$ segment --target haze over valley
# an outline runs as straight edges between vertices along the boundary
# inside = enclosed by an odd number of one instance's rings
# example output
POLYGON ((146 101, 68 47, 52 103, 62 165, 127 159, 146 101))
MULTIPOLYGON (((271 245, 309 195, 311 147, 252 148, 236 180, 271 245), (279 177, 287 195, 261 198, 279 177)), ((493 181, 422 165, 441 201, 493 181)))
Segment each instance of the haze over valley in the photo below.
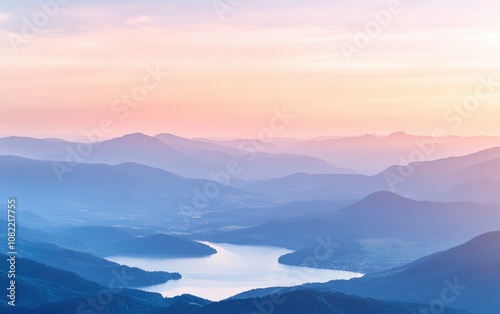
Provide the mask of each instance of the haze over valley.
POLYGON ((396 0, 333 1, 329 0, 249 0, 172 1, 86 0, 1 1, 0 6, 0 150, 0 278, 0 313, 15 314, 500 314, 500 148, 500 59, 500 2, 489 0, 404 1, 396 0))

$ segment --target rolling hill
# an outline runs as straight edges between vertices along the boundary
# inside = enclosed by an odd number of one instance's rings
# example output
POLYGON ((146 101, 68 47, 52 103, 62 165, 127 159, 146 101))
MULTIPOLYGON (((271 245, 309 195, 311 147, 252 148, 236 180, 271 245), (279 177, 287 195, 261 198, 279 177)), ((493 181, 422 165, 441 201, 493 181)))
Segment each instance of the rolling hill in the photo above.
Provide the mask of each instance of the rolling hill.
POLYGON ((222 187, 216 183, 207 180, 187 179, 159 169, 131 163, 112 166, 103 164, 78 164, 61 183, 55 175, 52 162, 32 160, 13 156, 0 156, 0 189, 19 198, 22 202, 23 208, 35 212, 53 223, 60 223, 76 225, 95 224, 93 225, 154 226, 164 229, 178 227, 173 223, 168 222, 177 219, 184 219, 186 215, 194 215, 214 209, 273 204, 250 193, 230 187, 222 187))
POLYGON ((325 268, 337 268, 365 273, 402 264, 431 253, 460 243, 478 234, 494 230, 500 225, 500 211, 496 205, 482 205, 471 203, 445 203, 411 200, 390 192, 376 192, 358 202, 334 212, 317 215, 305 215, 301 217, 280 220, 248 228, 225 232, 215 232, 196 235, 192 237, 216 242, 243 244, 271 245, 285 247, 300 251, 281 257, 280 262, 292 265, 301 265, 306 257, 312 256, 318 244, 318 238, 329 238, 339 246, 327 259, 313 266, 325 268))
MULTIPOLYGON (((254 298, 222 301, 217 303, 210 304, 197 311, 191 313, 196 314, 209 314, 230 313, 234 314, 261 313, 287 314, 291 313, 302 314, 308 314, 312 313, 317 314, 412 314, 419 313, 419 310, 425 305, 390 301, 384 301, 353 296, 349 296, 344 294, 310 290, 305 289, 288 292, 279 295, 260 298, 254 298)), ((440 313, 447 314, 466 314, 466 312, 453 309, 454 308, 447 308, 440 313)))
POLYGON ((185 239, 184 239, 163 234, 155 234, 133 239, 104 243, 100 245, 101 254, 108 256, 116 255, 125 256, 132 256, 164 258, 195 257, 203 257, 218 253, 216 250, 204 244, 185 239))
POLYGON ((344 293, 382 300, 405 302, 414 302, 423 304, 418 313, 440 311, 450 308, 465 309, 468 313, 481 314, 497 314, 500 309, 500 300, 497 296, 500 277, 500 230, 480 235, 465 243, 444 251, 432 254, 420 259, 402 266, 381 272, 369 274, 363 277, 346 281, 332 281, 322 284, 308 284, 301 286, 289 288, 275 288, 254 290, 233 297, 233 299, 243 299, 267 296, 271 294, 281 294, 296 290, 307 289, 337 293, 344 293))
MULTIPOLYGON (((170 299, 164 298, 159 294, 130 289, 125 289, 112 285, 105 287, 86 280, 71 272, 61 270, 24 258, 18 258, 17 263, 18 270, 16 278, 16 307, 8 306, 3 299, 0 303, 0 309, 17 314, 42 314, 83 312, 82 313, 99 310, 98 313, 119 314, 128 313, 132 314, 139 313, 153 314, 170 306, 185 301, 202 306, 209 304, 209 301, 187 295, 170 299)), ((7 287, 7 276, 4 266, 0 270, 0 285, 7 287)), ((128 277, 120 277, 119 273, 115 281, 121 280, 126 282, 128 277)), ((5 260, 6 256, 0 254, 0 259, 5 260)))

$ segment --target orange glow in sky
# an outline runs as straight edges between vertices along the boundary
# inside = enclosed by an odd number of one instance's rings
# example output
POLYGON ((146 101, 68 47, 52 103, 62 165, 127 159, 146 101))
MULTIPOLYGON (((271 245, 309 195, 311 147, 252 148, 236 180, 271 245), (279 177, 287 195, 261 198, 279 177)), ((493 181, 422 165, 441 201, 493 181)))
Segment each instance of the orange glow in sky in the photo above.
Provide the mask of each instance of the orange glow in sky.
POLYGON ((340 47, 343 43, 351 43, 357 31, 374 19, 370 12, 383 10, 388 2, 371 0, 356 8, 335 6, 323 0, 314 5, 304 1, 298 5, 268 8, 262 1, 242 5, 229 12, 225 20, 221 20, 211 6, 196 7, 196 3, 177 7, 154 1, 138 10, 131 4, 123 5, 110 1, 105 4, 67 4, 44 28, 14 51, 8 37, 22 32, 22 18, 33 14, 38 7, 16 9, 0 6, 0 83, 0 135, 77 137, 86 129, 95 128, 104 117, 115 122, 114 137, 133 132, 152 134, 167 132, 189 137, 208 136, 243 137, 252 134, 268 121, 274 108, 286 107, 297 116, 283 136, 310 137, 331 134, 389 133, 397 131, 426 135, 439 126, 454 134, 470 134, 500 135, 497 125, 500 114, 500 23, 491 7, 500 5, 478 1, 464 1, 445 15, 441 10, 442 3, 405 4, 404 10, 391 18, 391 22, 348 62, 340 47), (149 91, 124 120, 111 105, 141 86, 149 68, 158 67, 170 75, 149 91), (495 87, 473 111, 467 112, 459 128, 443 117, 473 94, 484 79, 492 80, 495 87), (467 6, 468 2, 475 3, 473 11, 467 6), (462 12, 468 12, 465 18, 460 18, 462 12), (162 10, 171 14, 162 17, 162 10))

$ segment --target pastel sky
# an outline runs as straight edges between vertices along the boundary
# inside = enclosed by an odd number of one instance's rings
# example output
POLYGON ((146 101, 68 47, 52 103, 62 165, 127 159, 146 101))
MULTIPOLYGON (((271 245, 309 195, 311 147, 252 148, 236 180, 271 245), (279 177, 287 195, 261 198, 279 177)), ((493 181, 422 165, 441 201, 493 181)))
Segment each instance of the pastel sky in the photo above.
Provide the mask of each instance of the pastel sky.
POLYGON ((97 128, 102 119, 111 119, 114 129, 107 137, 114 137, 133 132, 152 134, 167 132, 189 137, 207 136, 242 137, 251 136, 267 125, 273 114, 273 109, 287 107, 296 118, 280 136, 306 137, 403 131, 416 134, 429 134, 438 127, 452 134, 499 135, 500 95, 500 0, 403 0, 395 4, 386 0, 223 0, 143 1, 103 0, 81 1, 57 0, 28 1, 21 3, 2 1, 0 5, 0 135, 77 138, 86 130, 97 128), (149 68, 158 67, 170 74, 124 117, 111 108, 114 101, 137 90, 149 68), (352 46, 357 31, 378 23, 374 13, 395 8, 377 34, 370 37, 368 46, 357 50, 348 61, 341 47, 352 46), (481 78, 497 82, 493 89, 482 88, 481 100, 470 112, 461 108, 465 100, 470 101, 481 84, 481 78), (234 3, 232 9, 221 13, 215 9, 214 3, 234 3), (54 12, 47 18, 40 3, 47 3, 47 10, 54 12))

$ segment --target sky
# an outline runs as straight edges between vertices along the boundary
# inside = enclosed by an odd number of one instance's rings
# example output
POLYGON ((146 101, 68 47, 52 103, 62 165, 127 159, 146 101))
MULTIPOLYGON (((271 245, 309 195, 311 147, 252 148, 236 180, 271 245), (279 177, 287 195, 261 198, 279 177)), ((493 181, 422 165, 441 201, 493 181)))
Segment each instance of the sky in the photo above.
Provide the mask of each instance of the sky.
POLYGON ((500 1, 488 0, 366 0, 362 1, 334 0, 242 0, 128 1, 26 0, 21 3, 2 1, 0 5, 0 136, 19 136, 77 138, 89 130, 104 129, 107 138, 140 131, 151 135, 167 132, 189 137, 249 137, 268 126, 276 111, 285 109, 295 117, 278 136, 307 138, 324 135, 385 134, 398 131, 428 135, 438 128, 450 134, 467 135, 500 135, 498 124, 500 113, 500 1))

